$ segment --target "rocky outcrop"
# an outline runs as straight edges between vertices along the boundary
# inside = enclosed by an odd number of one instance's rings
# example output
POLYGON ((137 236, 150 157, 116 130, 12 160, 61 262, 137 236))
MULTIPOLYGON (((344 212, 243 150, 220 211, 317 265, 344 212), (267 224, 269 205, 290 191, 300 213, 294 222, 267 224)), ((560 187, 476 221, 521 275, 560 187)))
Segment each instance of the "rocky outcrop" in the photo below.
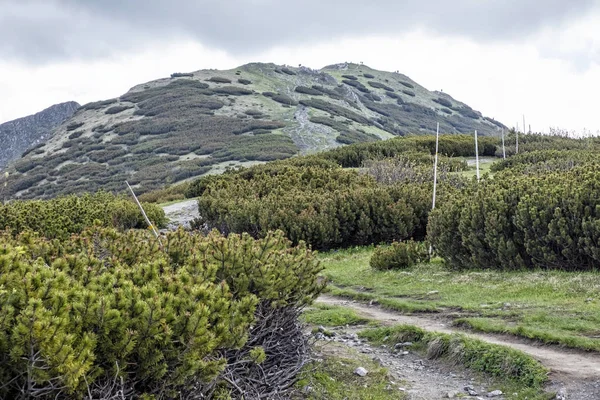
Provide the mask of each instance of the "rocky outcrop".
POLYGON ((46 141, 49 137, 54 129, 71 117, 81 105, 73 101, 54 105, 36 114, 10 121, 0 125, 0 169, 3 168, 11 162, 21 157, 24 152, 30 148, 46 141))

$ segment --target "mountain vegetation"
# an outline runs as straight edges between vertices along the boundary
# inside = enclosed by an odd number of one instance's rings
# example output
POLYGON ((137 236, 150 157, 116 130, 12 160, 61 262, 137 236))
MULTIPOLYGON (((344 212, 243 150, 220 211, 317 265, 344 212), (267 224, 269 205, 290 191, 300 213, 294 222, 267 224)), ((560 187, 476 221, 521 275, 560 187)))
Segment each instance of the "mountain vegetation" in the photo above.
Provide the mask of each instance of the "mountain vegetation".
POLYGON ((139 85, 120 97, 86 104, 52 133, 52 137, 12 164, 6 195, 20 198, 46 198, 101 189, 113 192, 121 192, 127 179, 140 194, 205 174, 219 173, 231 166, 250 165, 355 143, 378 141, 396 136, 433 133, 439 121, 442 132, 457 134, 478 131, 485 135, 495 134, 502 124, 481 114, 444 93, 429 91, 402 74, 378 71, 358 64, 337 64, 318 70, 254 63, 226 71, 206 70, 189 73, 173 73, 171 77, 139 85))
MULTIPOLYGON (((324 289, 320 258, 329 264, 326 275, 336 280, 331 293, 380 302, 389 307, 411 312, 470 311, 455 320, 473 329, 508 333, 589 350, 598 351, 596 303, 574 306, 572 299, 590 298, 586 287, 569 285, 555 308, 533 304, 497 309, 481 302, 487 295, 497 303, 506 298, 484 283, 487 276, 511 278, 547 297, 554 291, 526 278, 537 277, 546 269, 593 275, 600 266, 598 247, 600 228, 597 202, 600 140, 521 134, 518 155, 513 147, 517 137, 511 132, 506 138, 508 159, 498 159, 480 180, 469 177, 474 147, 472 135, 451 134, 440 137, 436 209, 432 211, 434 135, 411 135, 338 147, 330 150, 227 171, 158 191, 155 197, 177 193, 198 199, 199 217, 194 223, 195 232, 165 231, 157 238, 147 229, 131 200, 109 193, 58 196, 50 200, 12 200, 0 206, 0 376, 0 397, 31 399, 64 398, 289 398, 309 361, 309 342, 298 316, 324 289), (452 301, 426 302, 441 291, 448 292, 452 301), (336 250, 317 258, 312 250, 336 250), (476 295, 463 288, 477 281, 476 295), (405 294, 418 287, 416 300, 405 294), (433 273, 437 287, 431 290, 433 273), (427 262, 433 254, 436 265, 427 262), (357 267, 353 257, 364 263, 357 267)), ((454 358, 473 369, 500 377, 510 370, 510 378, 540 390, 547 371, 520 353, 464 340, 451 349, 454 358)), ((479 154, 491 158, 503 151, 499 137, 480 137, 479 154)), ((154 225, 161 226, 166 216, 157 205, 143 204, 154 225)), ((539 293, 500 285, 517 300, 529 301, 539 293)), ((450 343, 451 337, 420 334, 417 341, 450 343)), ((371 340, 382 339, 403 328, 373 330, 371 340)), ((74 120, 65 127, 74 135, 84 126, 74 120)), ((121 129, 138 129, 143 118, 135 118, 121 129)), ((163 104, 148 102, 138 110, 160 110, 163 104)), ((278 74, 292 77, 300 73, 288 68, 278 74)), ((275 120, 251 118, 264 126, 275 120)), ((88 107, 118 107, 114 102, 88 107)), ((219 84, 230 78, 219 74, 219 84)), ((440 347, 442 356, 451 347, 440 347)))

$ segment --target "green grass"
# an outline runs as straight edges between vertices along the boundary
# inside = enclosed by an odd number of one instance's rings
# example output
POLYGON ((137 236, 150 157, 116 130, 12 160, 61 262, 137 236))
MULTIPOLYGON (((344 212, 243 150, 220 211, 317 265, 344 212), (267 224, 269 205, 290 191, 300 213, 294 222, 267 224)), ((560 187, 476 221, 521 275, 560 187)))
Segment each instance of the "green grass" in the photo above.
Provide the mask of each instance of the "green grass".
POLYGON ((366 356, 357 353, 353 350, 348 348, 335 350, 330 347, 320 360, 309 364, 301 374, 301 378, 296 386, 300 392, 306 392, 293 398, 332 400, 402 400, 406 398, 405 394, 390 382, 387 370, 381 367, 366 356), (364 377, 358 377, 353 371, 360 366, 367 368, 368 374, 364 377), (307 392, 303 390, 308 387, 312 388, 307 392), (341 352, 345 354, 335 354, 341 352))
POLYGON ((414 344, 411 349, 425 354, 428 359, 441 359, 456 365, 461 365, 473 371, 482 373, 495 379, 508 399, 545 399, 552 398, 551 394, 543 392, 543 386, 547 380, 548 370, 533 358, 519 351, 503 346, 488 343, 457 334, 452 335, 428 332, 415 326, 405 325, 369 329, 359 332, 359 337, 366 339, 378 345, 383 344, 393 346, 397 343, 410 341, 414 344))
POLYGON ((377 271, 370 268, 369 261, 373 248, 369 247, 320 254, 325 269, 323 273, 331 282, 330 294, 366 301, 376 300, 383 306, 404 312, 431 312, 444 313, 457 324, 469 329, 486 332, 506 333, 569 347, 595 351, 600 351, 600 272, 572 273, 557 271, 537 271, 507 272, 483 271, 451 271, 446 269, 439 258, 428 264, 422 264, 408 270, 398 271, 377 271))
POLYGON ((349 308, 338 306, 333 306, 321 304, 315 304, 313 308, 306 310, 301 317, 302 321, 309 324, 333 327, 351 325, 357 325, 369 323, 369 319, 361 317, 353 310, 349 308))

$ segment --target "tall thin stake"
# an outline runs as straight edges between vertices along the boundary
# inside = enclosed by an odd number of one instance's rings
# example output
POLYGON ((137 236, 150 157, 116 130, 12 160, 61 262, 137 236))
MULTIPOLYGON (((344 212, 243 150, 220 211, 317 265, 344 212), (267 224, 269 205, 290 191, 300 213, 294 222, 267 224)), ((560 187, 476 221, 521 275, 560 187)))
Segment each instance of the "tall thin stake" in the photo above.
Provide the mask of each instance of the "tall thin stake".
POLYGON ((152 224, 139 201, 132 188, 127 181, 125 181, 133 197, 145 219, 148 225, 152 230, 156 237, 159 243, 162 247, 162 244, 160 240, 158 231, 157 231, 155 226, 152 224))
POLYGON ((504 138, 504 130, 502 127, 502 142, 503 154, 503 158, 506 159, 505 141, 504 138))
POLYGON ((475 147, 476 163, 476 167, 477 179, 479 182, 480 178, 479 162, 478 145, 477 130, 475 130, 475 135, 474 133, 475 141, 475 147))
MULTIPOLYGON (((436 136, 435 161, 434 162, 434 174, 433 189, 432 210, 435 209, 436 203, 437 181, 437 169, 438 161, 439 139, 439 122, 437 123, 436 136)), ((430 243, 429 250, 429 257, 432 257, 433 253, 433 248, 431 244, 430 243)))
POLYGON ((439 143, 439 122, 437 123, 436 138, 435 158, 434 165, 434 172, 433 189, 433 193, 432 210, 435 209, 436 201, 437 178, 438 153, 439 143))

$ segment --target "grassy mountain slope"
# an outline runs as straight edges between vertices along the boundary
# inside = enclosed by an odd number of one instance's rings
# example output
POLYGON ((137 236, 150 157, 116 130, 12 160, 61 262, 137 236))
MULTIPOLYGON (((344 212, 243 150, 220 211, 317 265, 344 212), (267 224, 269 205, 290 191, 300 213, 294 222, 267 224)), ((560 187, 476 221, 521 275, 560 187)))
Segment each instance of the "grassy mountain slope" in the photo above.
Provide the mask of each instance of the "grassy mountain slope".
POLYGON ((36 114, 10 121, 0 124, 0 166, 0 170, 11 162, 20 158, 25 151, 32 147, 44 142, 49 136, 51 132, 67 119, 70 118, 80 105, 74 101, 54 105, 36 114))
POLYGON ((15 197, 34 198, 101 189, 121 191, 126 179, 141 192, 207 173, 218 173, 228 166, 243 165, 290 157, 296 154, 312 152, 351 143, 374 141, 410 133, 433 132, 438 120, 444 133, 466 133, 476 129, 485 134, 491 134, 501 125, 445 94, 429 91, 402 74, 377 71, 362 65, 338 64, 317 70, 253 63, 228 71, 204 70, 191 73, 175 73, 171 78, 161 79, 137 86, 119 98, 86 104, 54 132, 53 137, 42 147, 15 163, 13 173, 9 179, 8 194, 15 197))

